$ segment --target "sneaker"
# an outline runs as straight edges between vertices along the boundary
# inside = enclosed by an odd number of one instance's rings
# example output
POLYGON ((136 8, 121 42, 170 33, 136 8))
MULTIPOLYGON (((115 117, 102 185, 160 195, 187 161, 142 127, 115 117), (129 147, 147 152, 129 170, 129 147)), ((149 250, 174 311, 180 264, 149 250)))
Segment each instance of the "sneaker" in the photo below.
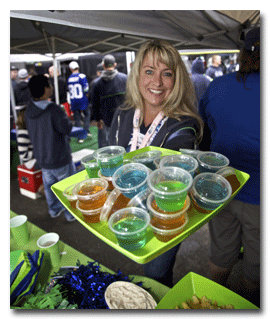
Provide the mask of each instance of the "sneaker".
POLYGON ((84 141, 84 139, 79 139, 78 142, 80 144, 82 144, 84 141))
POLYGON ((76 220, 77 219, 73 216, 68 219, 67 220, 68 222, 72 222, 76 220))
POLYGON ((92 134, 91 133, 87 133, 88 138, 89 137, 92 137, 92 134))
POLYGON ((52 215, 50 214, 52 218, 56 218, 60 216, 65 210, 66 209, 64 209, 60 211, 54 215, 52 215))

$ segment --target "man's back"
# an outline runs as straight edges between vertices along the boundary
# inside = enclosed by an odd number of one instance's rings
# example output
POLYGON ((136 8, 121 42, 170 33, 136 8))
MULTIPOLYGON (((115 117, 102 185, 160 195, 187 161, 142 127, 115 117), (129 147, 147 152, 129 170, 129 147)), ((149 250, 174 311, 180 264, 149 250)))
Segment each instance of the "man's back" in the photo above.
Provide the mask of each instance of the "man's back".
POLYGON ((79 110, 84 110, 87 108, 88 104, 88 99, 86 95, 89 89, 89 87, 87 79, 85 75, 81 73, 72 73, 70 77, 68 79, 68 87, 70 95, 71 107, 72 110, 81 109, 79 110))
POLYGON ((105 70, 102 74, 100 78, 94 83, 93 88, 93 95, 92 99, 93 103, 93 111, 95 120, 99 121, 101 119, 103 120, 106 126, 110 127, 113 115, 117 107, 124 103, 124 100, 126 88, 127 75, 116 70, 109 71, 105 70))
POLYGON ((30 139, 32 143, 35 157, 39 165, 43 168, 52 169, 61 167, 71 162, 71 151, 68 140, 68 135, 72 128, 72 124, 60 106, 57 105, 52 102, 51 103, 47 102, 43 108, 37 106, 38 102, 30 101, 25 114, 25 120, 30 139))

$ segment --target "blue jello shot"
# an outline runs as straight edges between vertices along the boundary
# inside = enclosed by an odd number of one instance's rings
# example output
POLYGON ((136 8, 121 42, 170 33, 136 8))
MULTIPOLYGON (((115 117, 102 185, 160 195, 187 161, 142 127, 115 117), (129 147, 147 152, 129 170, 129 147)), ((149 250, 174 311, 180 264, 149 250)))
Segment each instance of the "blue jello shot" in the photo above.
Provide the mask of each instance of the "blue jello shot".
POLYGON ((114 187, 122 192, 124 196, 130 199, 147 188, 147 179, 149 175, 149 168, 142 164, 136 163, 130 163, 132 164, 127 164, 119 168, 114 174, 112 178, 112 182, 114 187))
POLYGON ((148 227, 150 223, 150 216, 147 211, 140 208, 134 207, 128 207, 119 210, 111 215, 108 222, 109 229, 114 233, 117 238, 119 245, 129 251, 137 250, 145 246, 147 238, 146 235, 148 227))
POLYGON ((194 158, 192 156, 181 154, 178 154, 174 155, 170 155, 163 158, 160 162, 160 168, 167 167, 176 167, 181 168, 187 171, 194 177, 194 175, 198 167, 198 161, 194 158))
POLYGON ((199 164, 199 173, 204 173, 208 172, 211 173, 215 173, 219 170, 229 165, 229 159, 225 156, 221 154, 214 152, 202 152, 197 155, 197 160, 199 164))
POLYGON ((193 203, 193 207, 199 212, 204 213, 208 213, 227 201, 231 197, 232 193, 232 189, 230 184, 225 178, 220 175, 213 173, 202 173, 197 175, 194 179, 193 184, 191 188, 190 193, 193 203))
POLYGON ((133 162, 143 164, 149 168, 149 169, 154 170, 156 169, 156 165, 154 161, 161 157, 162 153, 163 152, 156 150, 152 150, 154 151, 147 151, 140 154, 136 155, 132 158, 133 162))
POLYGON ((101 174, 107 177, 108 177, 112 176, 119 167, 123 166, 123 157, 125 152, 126 152, 124 147, 118 146, 107 146, 109 147, 104 147, 99 149, 95 151, 93 155, 95 156, 99 165, 101 172, 101 174))

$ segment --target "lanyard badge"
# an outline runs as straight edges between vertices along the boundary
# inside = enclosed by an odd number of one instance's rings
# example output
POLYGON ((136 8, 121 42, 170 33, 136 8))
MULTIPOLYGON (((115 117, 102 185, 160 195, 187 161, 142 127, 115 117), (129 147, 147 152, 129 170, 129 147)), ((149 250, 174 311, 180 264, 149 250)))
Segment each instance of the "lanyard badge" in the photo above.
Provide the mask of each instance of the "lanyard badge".
MULTIPOLYGON (((144 137, 139 147, 139 149, 145 147, 148 142, 155 131, 157 127, 164 117, 164 113, 161 111, 160 111, 155 118, 147 132, 144 137)), ((139 125, 140 113, 140 109, 136 109, 134 114, 133 123, 133 136, 130 151, 135 151, 137 146, 138 139, 138 135, 140 130, 139 125)))

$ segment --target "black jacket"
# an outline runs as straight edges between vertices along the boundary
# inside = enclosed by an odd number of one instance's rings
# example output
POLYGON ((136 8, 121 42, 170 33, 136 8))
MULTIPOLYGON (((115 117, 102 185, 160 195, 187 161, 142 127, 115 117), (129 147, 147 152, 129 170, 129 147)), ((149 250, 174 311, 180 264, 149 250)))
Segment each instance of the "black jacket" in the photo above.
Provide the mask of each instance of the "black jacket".
POLYGON ((31 99, 31 95, 28 87, 28 83, 24 81, 21 81, 17 83, 16 84, 13 88, 14 88, 14 94, 15 102, 16 106, 27 105, 28 103, 31 99))
POLYGON ((98 121, 101 119, 103 120, 106 126, 110 127, 111 123, 114 113, 118 106, 123 105, 125 95, 126 87, 127 75, 116 70, 111 71, 103 71, 101 77, 96 80, 93 84, 92 93, 92 110, 93 112, 92 119, 98 121))
MULTIPOLYGON (((183 116, 180 121, 176 119, 170 118, 165 122, 160 130, 155 137, 150 146, 162 147, 168 149, 175 150, 179 151, 180 148, 194 149, 196 138, 196 134, 198 131, 198 123, 196 119, 187 116, 183 116)), ((124 110, 118 108, 115 113, 113 119, 111 126, 109 140, 111 145, 119 145, 127 148, 133 131, 133 123, 134 109, 124 110)))
POLYGON ((38 107, 31 101, 30 101, 25 113, 25 120, 30 139, 33 147, 34 156, 41 168, 52 169, 59 168, 66 165, 71 162, 71 149, 69 143, 69 134, 72 129, 72 124, 65 113, 60 106, 52 102, 43 110, 38 107))

